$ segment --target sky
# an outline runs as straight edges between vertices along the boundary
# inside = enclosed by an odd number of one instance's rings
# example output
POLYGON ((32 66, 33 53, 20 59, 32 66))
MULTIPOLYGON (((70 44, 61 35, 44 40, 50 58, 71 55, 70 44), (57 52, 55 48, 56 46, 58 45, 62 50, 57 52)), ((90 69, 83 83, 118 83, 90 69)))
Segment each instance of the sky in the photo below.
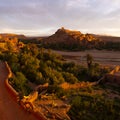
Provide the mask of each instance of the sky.
POLYGON ((23 34, 31 36, 41 35, 41 36, 53 34, 56 30, 62 27, 69 29, 76 30, 80 31, 84 33, 92 33, 99 34, 116 36, 120 36, 120 0, 0 0, 0 33, 10 33, 23 34))

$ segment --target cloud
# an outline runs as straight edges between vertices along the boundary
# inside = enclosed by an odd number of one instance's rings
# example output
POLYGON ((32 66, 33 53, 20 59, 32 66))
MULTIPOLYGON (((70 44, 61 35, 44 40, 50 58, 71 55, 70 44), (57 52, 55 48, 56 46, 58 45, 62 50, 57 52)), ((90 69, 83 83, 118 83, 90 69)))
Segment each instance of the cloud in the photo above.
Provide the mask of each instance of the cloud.
MULTIPOLYGON (((62 26, 72 29, 84 30, 87 29, 91 32, 92 31, 98 30, 98 32, 101 32, 102 28, 105 33, 105 28, 112 29, 112 28, 116 28, 116 29, 120 27, 120 20, 117 18, 120 18, 120 10, 119 3, 120 5, 120 0, 103 0, 105 1, 97 0, 18 0, 1 0, 0 5, 0 26, 1 32, 6 31, 21 32, 29 34, 38 34, 39 32, 43 34, 47 34, 53 32, 57 29, 62 26)), ((107 29, 106 32, 108 32, 107 29)))

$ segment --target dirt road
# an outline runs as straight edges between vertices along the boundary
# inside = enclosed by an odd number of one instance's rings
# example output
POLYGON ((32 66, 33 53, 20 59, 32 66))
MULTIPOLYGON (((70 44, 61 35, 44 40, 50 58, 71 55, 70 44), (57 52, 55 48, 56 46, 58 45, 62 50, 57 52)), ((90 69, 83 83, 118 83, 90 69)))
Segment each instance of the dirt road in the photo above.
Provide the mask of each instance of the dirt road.
POLYGON ((8 74, 6 70, 6 69, 5 65, 1 62, 0 63, 0 120, 37 120, 34 116, 26 111, 25 111, 14 101, 13 100, 9 94, 5 86, 4 81, 6 78, 8 74))

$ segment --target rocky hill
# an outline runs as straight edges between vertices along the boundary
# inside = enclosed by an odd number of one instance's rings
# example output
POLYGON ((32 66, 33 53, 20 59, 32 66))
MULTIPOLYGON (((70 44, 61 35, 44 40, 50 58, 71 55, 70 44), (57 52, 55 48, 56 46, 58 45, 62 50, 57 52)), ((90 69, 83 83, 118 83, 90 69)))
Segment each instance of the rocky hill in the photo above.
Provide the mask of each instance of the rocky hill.
POLYGON ((79 31, 74 31, 66 29, 62 27, 62 28, 57 30, 55 33, 55 34, 52 35, 44 40, 45 43, 63 43, 64 41, 64 44, 74 44, 84 41, 92 41, 99 40, 97 39, 91 35, 89 34, 83 34, 79 31))
POLYGON ((82 49, 87 47, 88 48, 92 48, 97 42, 101 42, 100 41, 99 39, 95 37, 90 34, 84 34, 79 31, 74 31, 66 29, 62 27, 63 28, 59 29, 55 32, 56 33, 44 39, 43 38, 43 42, 44 46, 57 49, 78 49, 78 48, 82 49))

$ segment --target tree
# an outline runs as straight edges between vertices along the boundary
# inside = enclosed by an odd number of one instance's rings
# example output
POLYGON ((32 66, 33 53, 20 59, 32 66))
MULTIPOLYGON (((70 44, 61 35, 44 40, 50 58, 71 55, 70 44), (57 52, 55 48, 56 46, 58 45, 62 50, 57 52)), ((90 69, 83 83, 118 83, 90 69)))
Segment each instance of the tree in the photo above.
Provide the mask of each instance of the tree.
POLYGON ((50 84, 52 85, 55 84, 53 85, 57 84, 55 85, 60 84, 64 82, 64 77, 63 79, 62 73, 58 72, 57 70, 53 69, 50 67, 46 67, 44 70, 44 75, 48 81, 49 83, 50 84))
POLYGON ((19 60, 20 58, 20 64, 23 72, 27 75, 29 75, 29 73, 34 73, 34 71, 38 70, 40 61, 35 57, 34 57, 29 54, 23 53, 21 54, 19 60))
POLYGON ((116 104, 116 101, 114 100, 110 100, 105 98, 101 96, 94 96, 84 95, 80 95, 82 96, 77 96, 72 100, 72 104, 70 109, 68 113, 71 119, 74 120, 119 120, 120 118, 120 113, 116 111, 118 111, 120 107, 120 104, 116 104), (99 119, 98 117, 99 115, 99 119))
POLYGON ((18 92, 22 93, 22 95, 26 95, 29 94, 30 90, 30 89, 27 85, 27 79, 24 75, 23 73, 19 72, 17 72, 15 76, 11 78, 10 77, 10 81, 13 86, 18 92))
POLYGON ((13 44, 9 41, 6 42, 6 47, 10 53, 11 52, 15 49, 12 48, 14 48, 13 44))
POLYGON ((34 75, 35 77, 35 83, 38 84, 44 84, 45 82, 45 81, 41 72, 36 72, 36 75, 34 75))
POLYGON ((79 80, 71 73, 67 72, 63 72, 63 76, 66 82, 73 84, 77 82, 79 80))
POLYGON ((93 57, 89 54, 86 55, 87 60, 87 64, 89 71, 91 67, 93 62, 93 57))

